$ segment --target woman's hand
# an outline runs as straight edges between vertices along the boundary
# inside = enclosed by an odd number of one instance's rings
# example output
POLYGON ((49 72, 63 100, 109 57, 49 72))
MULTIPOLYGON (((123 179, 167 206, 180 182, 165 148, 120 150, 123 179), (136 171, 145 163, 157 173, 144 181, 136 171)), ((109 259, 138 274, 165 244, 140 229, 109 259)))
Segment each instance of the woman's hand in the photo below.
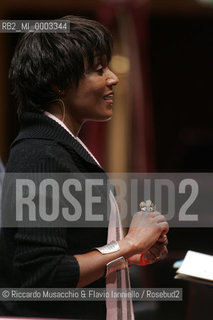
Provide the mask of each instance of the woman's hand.
POLYGON ((84 287, 105 275, 106 264, 122 256, 127 259, 136 255, 134 259, 138 259, 141 253, 146 253, 147 251, 151 262, 151 257, 158 256, 160 251, 162 252, 161 246, 164 246, 163 242, 162 242, 169 229, 168 224, 165 220, 164 216, 157 212, 139 212, 134 215, 128 233, 124 239, 118 241, 121 250, 112 253, 106 254, 102 254, 97 250, 92 251, 84 254, 79 254, 74 256, 77 260, 79 264, 80 270, 80 275, 77 287, 84 287), (162 241, 161 245, 156 243, 162 241))
POLYGON ((129 265, 135 264, 138 265, 142 265, 141 262, 145 265, 148 264, 152 264, 156 262, 165 258, 168 252, 167 247, 168 242, 167 237, 168 236, 164 235, 164 239, 163 241, 159 241, 159 240, 145 253, 143 254, 142 261, 141 260, 141 254, 136 254, 127 259, 129 260, 128 261, 129 265))
POLYGON ((122 241, 125 241, 131 249, 129 250, 129 254, 128 259, 135 255, 140 255, 148 252, 149 258, 151 262, 154 258, 150 258, 153 257, 159 256, 159 252, 163 250, 166 251, 164 247, 164 243, 165 237, 169 229, 168 223, 166 221, 164 216, 158 212, 154 211, 155 212, 146 212, 140 211, 135 214, 130 225, 128 233, 122 241), (151 249, 150 253, 148 251, 151 249), (159 244, 156 243, 159 242, 159 244))

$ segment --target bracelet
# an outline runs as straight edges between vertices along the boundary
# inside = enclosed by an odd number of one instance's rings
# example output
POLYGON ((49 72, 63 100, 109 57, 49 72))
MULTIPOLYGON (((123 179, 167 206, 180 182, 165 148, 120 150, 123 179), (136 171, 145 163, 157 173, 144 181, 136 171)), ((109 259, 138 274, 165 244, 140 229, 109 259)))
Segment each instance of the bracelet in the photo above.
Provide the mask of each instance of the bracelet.
POLYGON ((99 247, 93 248, 99 251, 100 253, 105 254, 113 253, 119 251, 120 251, 120 247, 117 241, 111 241, 111 242, 101 247, 99 247))
MULTIPOLYGON (((127 268, 127 263, 124 257, 122 256, 107 263, 106 266, 105 277, 107 277, 111 274, 119 270, 127 268)), ((119 251, 120 251, 120 247, 117 241, 111 241, 111 242, 101 247, 96 247, 95 249, 99 251, 102 254, 106 254, 113 253, 119 251)))
POLYGON ((126 269, 127 267, 127 263, 124 257, 122 256, 118 258, 114 260, 113 260, 106 264, 106 272, 105 277, 108 277, 110 274, 122 269, 126 269))

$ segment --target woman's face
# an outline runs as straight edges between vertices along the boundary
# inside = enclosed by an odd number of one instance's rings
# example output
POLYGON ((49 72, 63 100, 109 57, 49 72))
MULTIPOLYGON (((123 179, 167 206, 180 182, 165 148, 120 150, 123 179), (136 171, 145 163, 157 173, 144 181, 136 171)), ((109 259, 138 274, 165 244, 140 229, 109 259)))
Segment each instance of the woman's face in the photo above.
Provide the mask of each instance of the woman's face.
POLYGON ((66 108, 66 113, 69 113, 70 120, 76 122, 80 124, 87 120, 106 121, 112 117, 113 105, 114 100, 113 87, 118 84, 119 80, 115 74, 110 70, 105 56, 103 57, 96 56, 94 59, 94 65, 91 70, 87 70, 83 78, 80 79, 78 87, 69 89, 66 93, 64 100, 66 108))

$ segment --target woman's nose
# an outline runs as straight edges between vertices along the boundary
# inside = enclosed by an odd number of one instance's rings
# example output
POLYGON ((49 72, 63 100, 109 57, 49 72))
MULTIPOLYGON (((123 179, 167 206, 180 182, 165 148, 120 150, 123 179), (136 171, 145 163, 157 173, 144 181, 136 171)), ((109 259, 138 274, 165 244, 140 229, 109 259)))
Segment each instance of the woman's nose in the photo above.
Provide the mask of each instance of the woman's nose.
POLYGON ((107 80, 107 85, 111 86, 113 85, 117 85, 119 83, 119 79, 114 72, 112 72, 109 68, 106 82, 107 80))

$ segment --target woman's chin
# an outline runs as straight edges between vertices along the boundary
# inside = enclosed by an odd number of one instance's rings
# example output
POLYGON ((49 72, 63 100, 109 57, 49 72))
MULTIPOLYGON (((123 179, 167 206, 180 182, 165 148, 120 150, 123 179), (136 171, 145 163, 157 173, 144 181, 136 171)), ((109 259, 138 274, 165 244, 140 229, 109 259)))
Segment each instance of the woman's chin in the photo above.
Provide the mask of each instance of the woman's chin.
POLYGON ((113 116, 112 112, 98 117, 90 118, 92 119, 88 119, 85 121, 89 121, 102 122, 106 122, 110 120, 111 120, 112 116, 113 116))

